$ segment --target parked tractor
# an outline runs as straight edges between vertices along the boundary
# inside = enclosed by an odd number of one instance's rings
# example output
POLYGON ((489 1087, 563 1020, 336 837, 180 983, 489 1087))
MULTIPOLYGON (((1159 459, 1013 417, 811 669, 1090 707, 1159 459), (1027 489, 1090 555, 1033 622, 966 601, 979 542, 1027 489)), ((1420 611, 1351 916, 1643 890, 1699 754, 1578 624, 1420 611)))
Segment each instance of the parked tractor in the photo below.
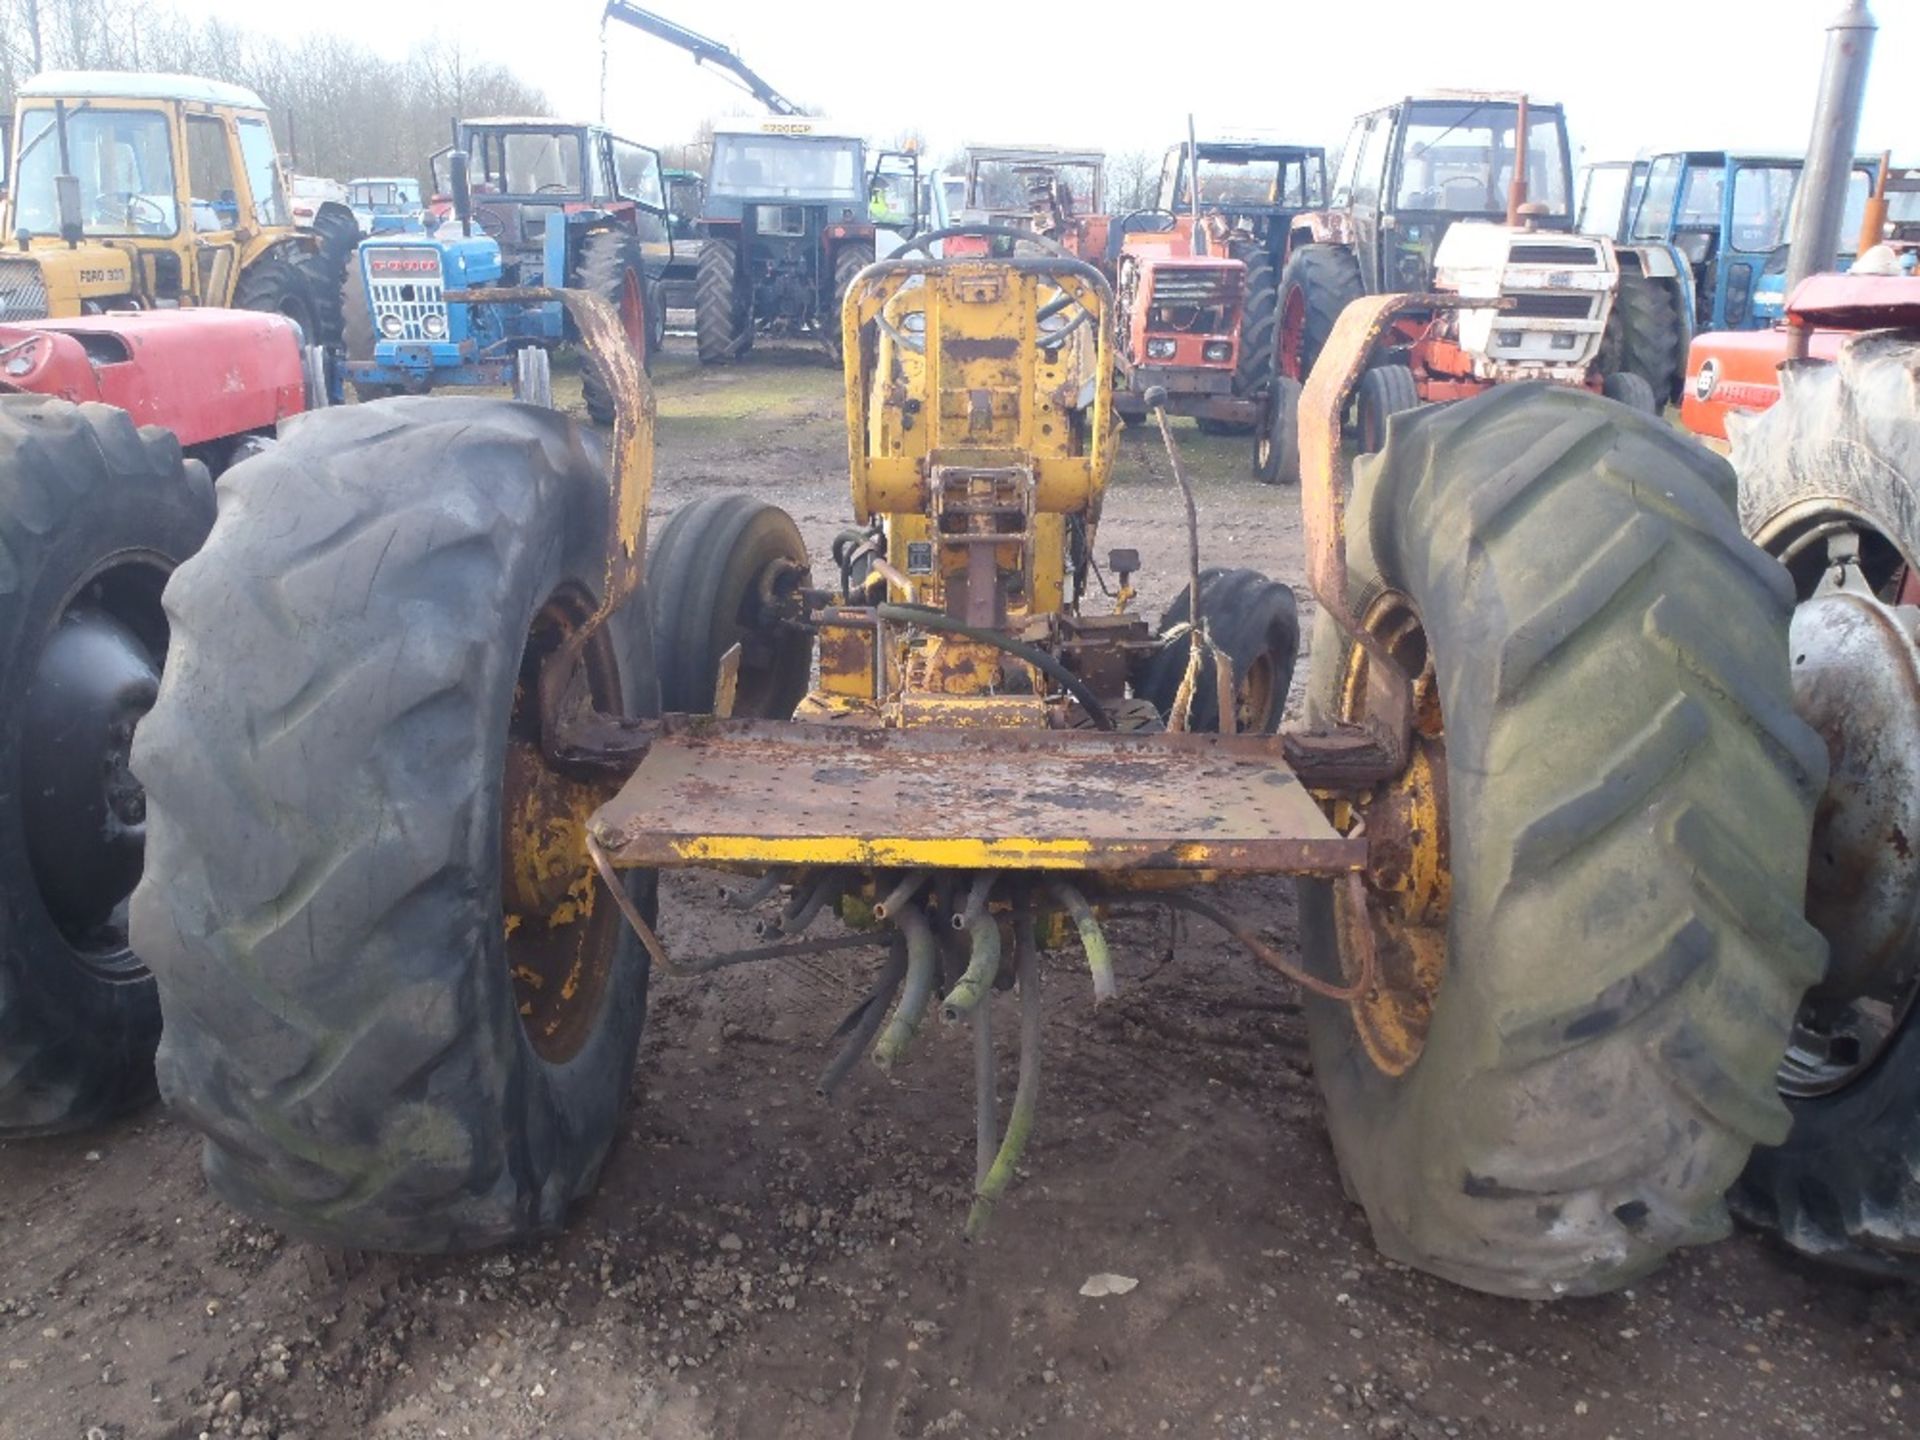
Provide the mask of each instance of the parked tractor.
POLYGON ((1213 248, 1247 266, 1234 386, 1236 395, 1265 399, 1273 373, 1279 276, 1285 267, 1298 216, 1325 207, 1327 190, 1324 148, 1251 140, 1216 139, 1182 143, 1168 151, 1162 173, 1158 206, 1186 222, 1204 225, 1213 248))
POLYGON ((1441 300, 1424 306, 1415 301, 1397 307, 1356 390, 1355 417, 1361 451, 1380 450, 1391 418, 1421 405, 1466 399, 1493 386, 1539 380, 1591 390, 1652 415, 1660 404, 1643 376, 1607 369, 1604 343, 1621 271, 1609 240, 1571 234, 1566 136, 1560 110, 1514 94, 1415 99, 1360 117, 1343 155, 1331 210, 1303 216, 1280 288, 1276 377, 1256 435, 1255 470, 1265 479, 1292 480, 1300 377, 1313 366, 1337 318, 1353 300, 1386 287, 1441 300), (1504 194, 1504 209, 1493 218, 1493 196, 1504 194))
POLYGON ((755 120, 726 121, 716 125, 706 183, 696 307, 699 357, 703 363, 726 363, 748 353, 756 334, 815 337, 838 359, 840 305, 852 277, 875 259, 876 230, 882 226, 908 237, 919 230, 919 157, 905 152, 882 152, 869 167, 866 142, 827 121, 795 115, 755 120), (901 210, 887 204, 886 172, 903 176, 901 210))
POLYGON ((358 234, 352 211, 334 201, 318 205, 311 229, 295 229, 265 107, 253 92, 234 85, 182 76, 105 72, 43 74, 18 87, 12 181, 4 224, 16 248, 0 258, 0 312, 5 318, 72 317, 104 311, 188 306, 250 309, 280 313, 297 322, 309 342, 334 345, 341 339, 342 274, 358 234))
MULTIPOLYGON (((615 339, 603 359, 620 403, 611 473, 564 417, 488 399, 409 398, 324 413, 233 473, 212 539, 171 581, 172 659, 134 746, 153 838, 132 921, 168 1007, 159 1074, 175 1110, 205 1133, 212 1186, 249 1215, 321 1243, 425 1252, 490 1245, 556 1231, 620 1133, 650 977, 802 955, 874 953, 820 1086, 833 1093, 863 1061, 897 1073, 942 1025, 968 1026, 978 1055, 973 1231, 1004 1198, 1041 1112, 1044 948, 1082 945, 1096 1004, 1116 993, 1103 912, 1166 905, 1220 926, 1302 989, 1338 1162, 1387 1254, 1476 1288, 1536 1298, 1614 1288, 1728 1227, 1723 1195, 1755 1143, 1787 1133, 1773 1077, 1799 996, 1822 974, 1820 939, 1782 898, 1800 894, 1825 752, 1790 708, 1784 578, 1735 525, 1724 464, 1656 420, 1572 387, 1512 386, 1401 418, 1350 476, 1339 435, 1353 388, 1403 296, 1365 298, 1331 332, 1301 404, 1308 576, 1320 609, 1306 723, 1275 734, 1295 647, 1293 594, 1265 576, 1204 570, 1194 509, 1183 598, 1159 623, 1092 599, 1103 495, 1114 451, 1113 295, 1097 269, 1031 239, 1012 256, 932 256, 922 242, 851 281, 842 318, 854 522, 819 575, 790 516, 745 494, 698 498, 646 549, 652 413, 644 373, 615 339), (766 910, 767 943, 719 956, 676 955, 655 928, 654 876, 688 866, 732 872, 766 910), (1303 954, 1297 962, 1261 939, 1254 876, 1300 876, 1303 954), (1020 1068, 1009 1108, 996 1093, 992 1011, 1018 1005, 1020 1068)), ((1138 557, 1108 554, 1123 599, 1138 557)))
POLYGON ((414 228, 422 222, 427 209, 418 178, 410 176, 356 178, 348 183, 346 195, 362 235, 369 235, 389 230, 414 228))
MULTIPOLYGON (((1623 271, 1637 278, 1624 287, 1619 339, 1622 362, 1646 376, 1662 396, 1679 399, 1688 347, 1694 334, 1763 328, 1780 318, 1783 303, 1788 231, 1802 168, 1800 156, 1690 150, 1651 157, 1620 241, 1623 271)), ((1849 180, 1845 234, 1851 246, 1874 178, 1870 162, 1860 159, 1849 180)))
MULTIPOLYGON (((665 334, 657 279, 672 249, 658 152, 591 125, 532 118, 461 121, 458 146, 434 156, 435 187, 450 197, 450 219, 429 233, 423 228, 376 235, 361 245, 348 285, 347 372, 362 398, 425 391, 438 386, 515 383, 530 400, 545 395, 546 352, 580 339, 557 290, 571 285, 603 298, 618 314, 635 356, 646 366, 665 334), (492 286, 554 294, 476 308, 465 292, 492 286)), ((588 352, 581 381, 589 415, 598 423, 610 423, 615 413, 607 381, 588 352)))
POLYGON ((281 422, 327 402, 324 352, 302 344, 301 328, 281 315, 163 308, 0 325, 0 554, 5 556, 0 611, 0 770, 9 777, 0 799, 0 1141, 86 1129, 151 1098, 161 1017, 153 979, 129 941, 127 901, 142 868, 146 801, 128 766, 131 735, 153 700, 167 653, 170 624, 160 599, 169 573, 199 548, 215 518, 213 475, 270 444, 281 422))

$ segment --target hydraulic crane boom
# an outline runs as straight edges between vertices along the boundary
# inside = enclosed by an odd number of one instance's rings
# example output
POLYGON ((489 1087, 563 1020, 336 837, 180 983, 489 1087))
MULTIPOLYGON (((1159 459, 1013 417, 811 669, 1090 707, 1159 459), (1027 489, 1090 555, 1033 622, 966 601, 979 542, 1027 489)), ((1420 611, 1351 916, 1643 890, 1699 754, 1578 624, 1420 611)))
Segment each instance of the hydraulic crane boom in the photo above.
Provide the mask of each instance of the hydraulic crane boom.
POLYGON ((778 92, 746 64, 735 50, 625 0, 607 0, 604 18, 620 21, 686 50, 699 63, 709 63, 730 73, 772 113, 778 115, 800 114, 799 106, 778 92))

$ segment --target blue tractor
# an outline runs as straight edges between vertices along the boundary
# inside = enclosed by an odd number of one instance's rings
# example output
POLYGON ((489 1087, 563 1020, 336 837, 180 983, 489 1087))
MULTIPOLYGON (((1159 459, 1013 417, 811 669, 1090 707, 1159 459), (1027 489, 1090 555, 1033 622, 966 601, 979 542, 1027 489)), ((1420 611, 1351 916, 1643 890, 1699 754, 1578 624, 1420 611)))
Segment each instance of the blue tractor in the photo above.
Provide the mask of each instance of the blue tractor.
MULTIPOLYGON (((442 223, 385 227, 362 243, 348 277, 345 374, 363 399, 451 386, 511 386, 526 399, 548 399, 548 356, 553 349, 578 339, 565 308, 557 301, 472 303, 463 297, 480 288, 574 287, 594 293, 616 308, 635 353, 648 365, 663 336, 664 308, 659 302, 659 279, 673 253, 658 153, 591 126, 535 118, 460 122, 456 146, 434 157, 436 186, 452 203, 442 223)), ((606 424, 614 412, 608 387, 589 358, 581 377, 589 416, 606 424)))
MULTIPOLYGON (((1580 213, 1580 230, 1615 240, 1622 270, 1620 295, 1609 337, 1622 367, 1642 373, 1659 396, 1677 400, 1691 338, 1696 332, 1761 329, 1781 315, 1789 220, 1802 162, 1799 157, 1712 151, 1675 151, 1636 161, 1599 163, 1587 169, 1580 213)), ((1846 237, 1854 235, 1872 183, 1873 167, 1863 159, 1850 179, 1846 237)))

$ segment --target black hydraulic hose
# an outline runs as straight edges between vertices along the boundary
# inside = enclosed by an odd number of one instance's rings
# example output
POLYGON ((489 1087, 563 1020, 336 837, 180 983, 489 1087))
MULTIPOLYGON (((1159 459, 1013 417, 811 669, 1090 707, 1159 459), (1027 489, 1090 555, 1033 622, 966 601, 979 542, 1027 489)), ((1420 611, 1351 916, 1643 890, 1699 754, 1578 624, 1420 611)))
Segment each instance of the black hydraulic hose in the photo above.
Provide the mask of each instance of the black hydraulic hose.
POLYGON ((1058 683, 1078 700, 1098 730, 1112 731, 1116 728, 1107 709, 1083 681, 1056 658, 1042 650, 990 629, 968 625, 932 608, 914 605, 887 603, 875 607, 879 618, 897 623, 917 625, 925 629, 957 635, 996 647, 1033 665, 1058 683))

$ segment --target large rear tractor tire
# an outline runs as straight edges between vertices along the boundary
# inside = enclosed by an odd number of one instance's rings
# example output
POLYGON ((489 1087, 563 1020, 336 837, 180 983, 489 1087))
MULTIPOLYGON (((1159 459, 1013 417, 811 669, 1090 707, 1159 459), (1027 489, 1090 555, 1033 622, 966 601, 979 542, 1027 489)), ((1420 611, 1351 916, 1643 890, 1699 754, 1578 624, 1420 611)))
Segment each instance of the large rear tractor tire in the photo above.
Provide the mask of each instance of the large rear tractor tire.
POLYGON ((875 260, 873 246, 862 242, 846 245, 836 256, 833 275, 833 302, 831 313, 822 319, 821 334, 826 350, 835 365, 841 364, 844 351, 842 317, 845 301, 853 279, 875 260))
POLYGON ((1274 372, 1275 337, 1277 321, 1278 277, 1273 262, 1261 244, 1242 246, 1235 254, 1246 266, 1234 393, 1241 396, 1256 395, 1264 391, 1274 372))
MULTIPOLYGON (((622 228, 594 232, 585 237, 575 284, 610 304, 619 316, 626 341, 646 372, 652 371, 651 319, 647 304, 648 291, 644 271, 644 254, 635 234, 622 228)), ((590 352, 586 352, 581 373, 583 397, 588 415, 598 425, 612 424, 616 412, 611 386, 590 352)))
MULTIPOLYGON (((1311 1050, 1343 1176, 1388 1256, 1479 1290, 1531 1299, 1612 1290, 1653 1269, 1670 1250, 1727 1234, 1726 1193, 1756 1143, 1779 1143, 1788 1123, 1773 1080, 1801 994, 1823 973, 1825 945, 1799 913, 1812 811, 1827 770, 1821 741, 1793 713, 1784 636, 1790 594, 1781 570, 1740 534, 1726 464, 1663 424, 1571 388, 1515 384, 1398 420, 1380 456, 1359 462, 1349 524, 1350 604, 1414 683, 1412 754, 1405 773, 1359 806, 1376 860, 1362 893, 1302 881, 1302 940, 1310 968, 1356 981, 1363 933, 1378 955, 1373 987, 1353 1003, 1309 1000, 1311 1050)), ((1308 715, 1319 724, 1368 718, 1366 656, 1323 615, 1313 648, 1308 715)))
POLYGON ((292 241, 269 250, 243 272, 234 288, 233 307, 282 314, 300 325, 306 345, 340 346, 343 342, 345 271, 323 252, 303 250, 292 241))
POLYGON ((1265 413, 1256 429, 1253 456, 1253 473, 1258 480, 1268 484, 1296 485, 1300 484, 1299 409, 1302 384, 1290 376, 1275 374, 1270 383, 1265 413))
POLYGON ((804 630, 781 623, 781 602, 807 581, 807 551, 796 525, 786 512, 742 493, 700 499, 675 511, 662 530, 649 557, 647 571, 654 608, 655 646, 663 707, 670 712, 704 714, 713 712, 721 661, 734 644, 742 648, 732 714, 741 717, 787 719, 806 693, 812 663, 812 640, 804 630))
POLYGON ((9 778, 0 789, 0 1141, 94 1126, 150 1098, 160 1015, 152 977, 129 944, 125 902, 140 874, 145 837, 145 800, 128 767, 132 733, 153 701, 169 643, 161 596, 168 574, 199 547, 214 519, 214 490, 202 465, 185 460, 171 433, 137 429, 124 411, 103 405, 77 406, 42 396, 0 396, 0 695, 0 773, 9 778))
POLYGON ((1676 282, 1623 271, 1602 347, 1602 369, 1612 372, 1629 371, 1645 380, 1660 408, 1679 399, 1686 358, 1686 332, 1676 282))
POLYGON ((696 280, 695 307, 697 353, 701 364, 726 364, 745 352, 751 319, 740 295, 745 288, 737 241, 717 236, 706 239, 700 252, 696 280))
POLYGON ((1276 318, 1276 361, 1279 372, 1304 383, 1331 333, 1334 324, 1345 307, 1366 292, 1357 258, 1345 247, 1326 244, 1309 244, 1297 250, 1287 262, 1278 283, 1276 318))
MULTIPOLYGON (((553 1232, 593 1183, 615 1135, 645 1010, 648 968, 584 850, 585 823, 603 791, 546 761, 539 738, 540 665, 595 609, 604 556, 605 475, 596 446, 562 415, 502 400, 408 397, 303 416, 271 450, 237 468, 209 543, 166 590, 174 647, 159 699, 134 748, 151 807, 147 872, 133 900, 133 932, 158 980, 167 1023, 157 1062, 164 1098, 206 1136, 205 1169, 215 1191, 242 1211, 300 1238, 338 1247, 429 1252, 471 1248, 553 1232)), ((560 702, 638 715, 655 708, 645 613, 636 602, 593 637, 560 702)), ((651 875, 623 881, 642 908, 652 905, 651 875)))
MULTIPOLYGON (((377 342, 364 274, 357 256, 345 273, 343 296, 343 345, 347 361, 363 363, 373 361, 377 342)), ((356 397, 363 402, 384 398, 400 392, 396 387, 369 382, 356 381, 353 386, 356 397)))
POLYGON ((1907 840, 1920 826, 1920 582, 1920 408, 1913 381, 1920 344, 1886 333, 1855 338, 1833 363, 1788 361, 1778 404, 1730 427, 1743 525, 1765 548, 1787 561, 1797 595, 1791 649, 1798 709, 1825 739, 1833 770, 1816 816, 1807 899, 1808 915, 1830 941, 1830 968, 1799 1014, 1780 1081, 1794 1124, 1786 1143, 1757 1151, 1733 1196, 1736 1213, 1816 1258, 1862 1271, 1920 1276, 1920 858, 1907 840), (1858 556, 1841 571, 1834 562, 1850 550, 1858 556))
MULTIPOLYGON (((1201 611, 1214 645, 1225 652, 1233 663, 1236 704, 1235 726, 1238 733, 1273 734, 1283 718, 1299 648, 1299 626, 1295 596, 1289 587, 1254 570, 1211 568, 1201 572, 1201 611)), ((1183 637, 1158 648, 1140 670, 1136 690, 1170 718, 1188 663, 1192 640, 1183 637)), ((1217 679, 1204 665, 1192 697, 1187 729, 1211 734, 1221 729, 1217 679)), ((1189 596, 1185 587, 1160 620, 1159 633, 1163 637, 1190 619, 1189 596)))

